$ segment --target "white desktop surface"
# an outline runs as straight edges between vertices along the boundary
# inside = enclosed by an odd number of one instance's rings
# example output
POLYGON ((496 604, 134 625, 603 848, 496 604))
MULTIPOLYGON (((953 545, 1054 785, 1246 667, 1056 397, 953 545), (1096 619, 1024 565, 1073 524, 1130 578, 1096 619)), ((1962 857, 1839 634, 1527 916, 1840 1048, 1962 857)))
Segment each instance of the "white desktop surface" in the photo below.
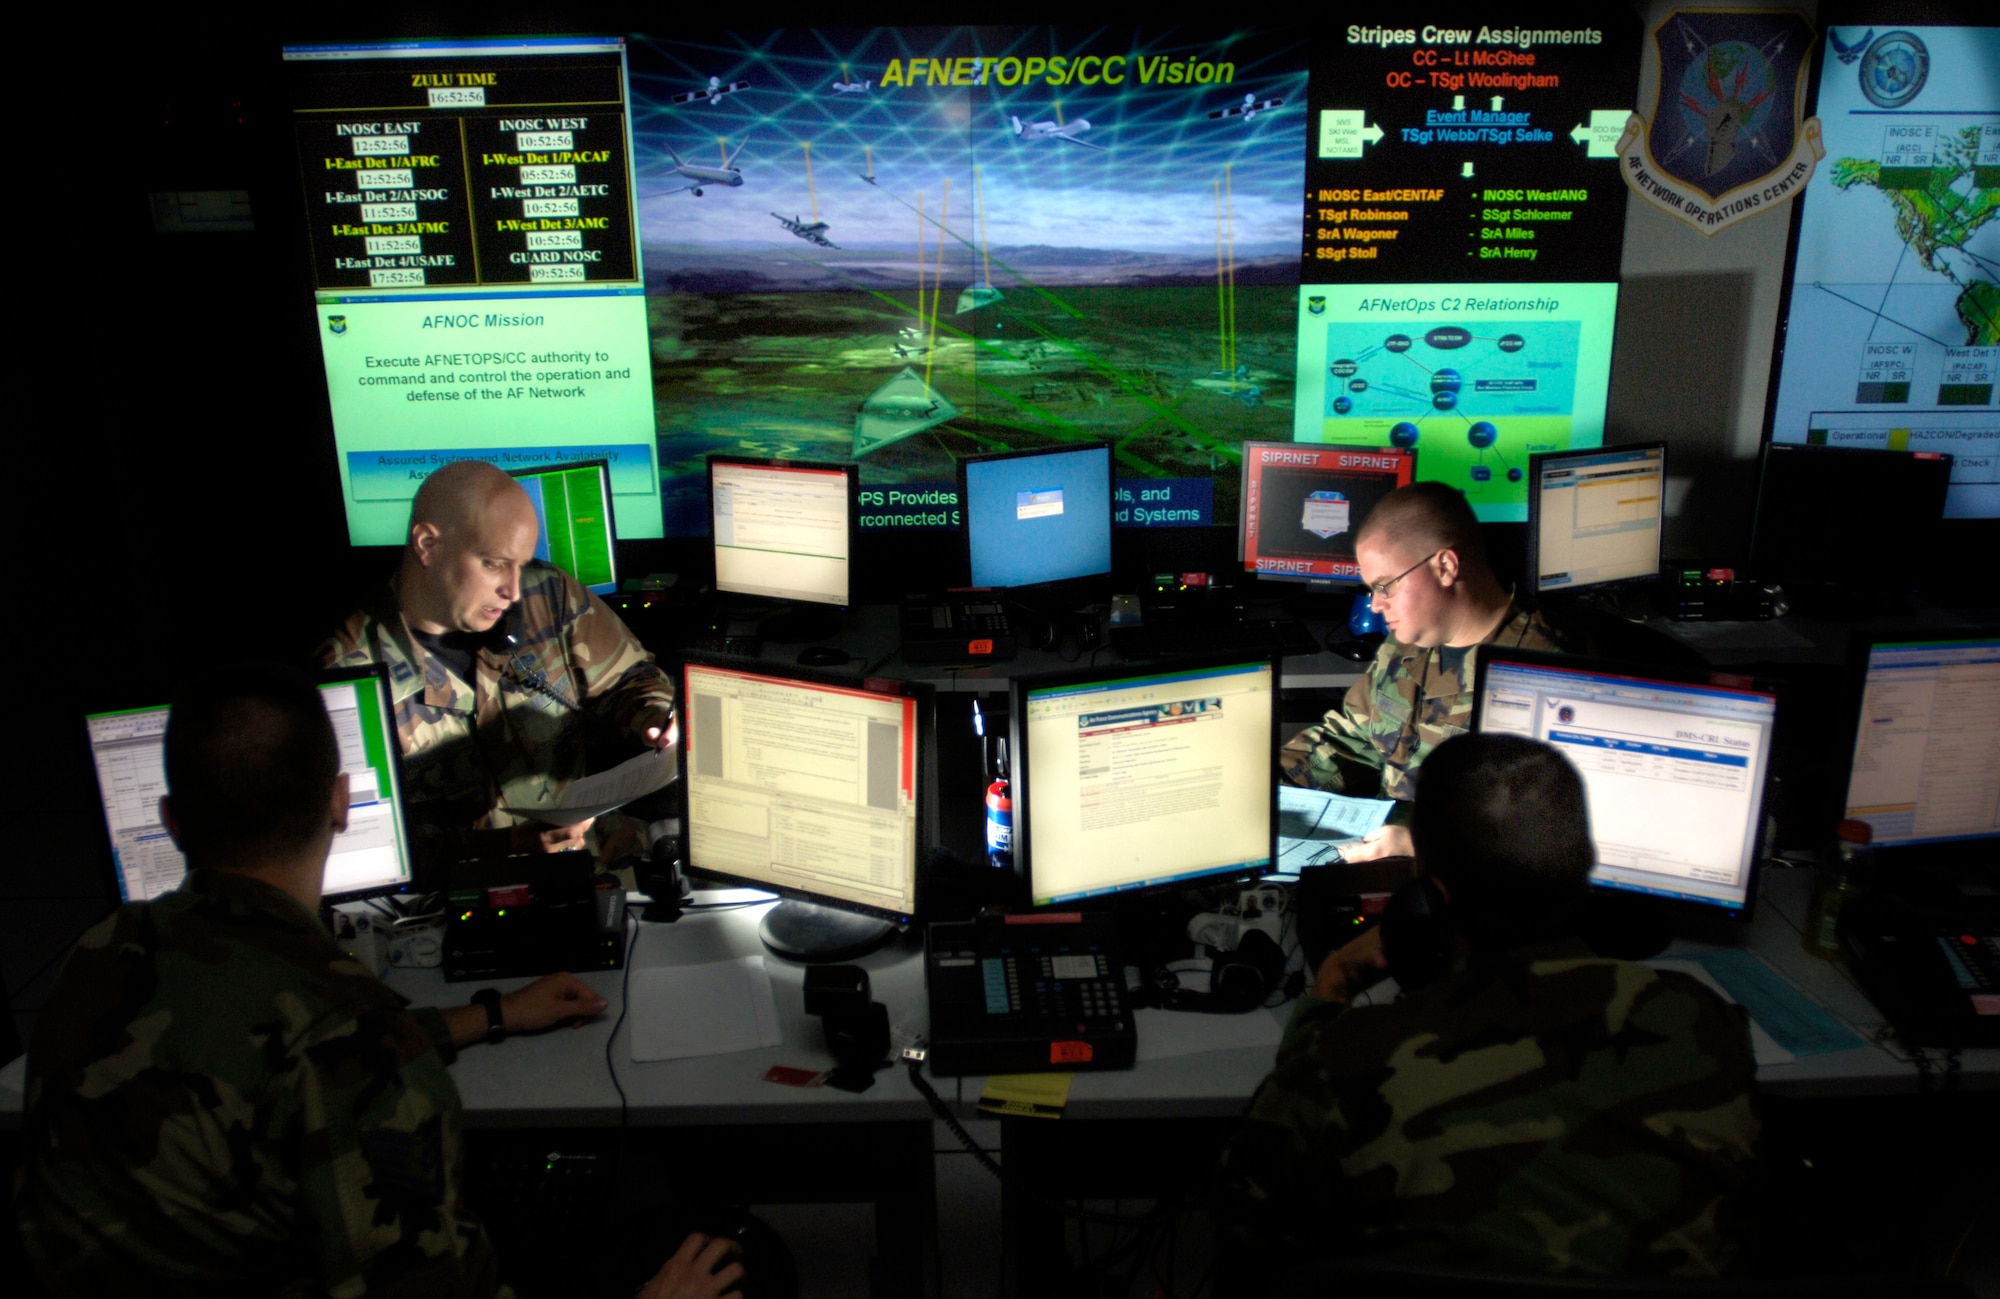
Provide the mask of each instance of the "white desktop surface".
MULTIPOLYGON (((826 1087, 799 1088, 763 1081, 773 1064, 821 1071, 834 1065, 817 1022, 803 1011, 803 967, 767 956, 785 1042, 780 1046, 728 1055, 639 1064, 630 1059, 626 1028, 620 1027, 611 1047, 632 1125, 924 1121, 930 1112, 900 1064, 881 1070, 870 1090, 857 1096, 826 1087)), ((1876 1044, 1885 1020, 1845 970, 1806 953, 1798 940, 1812 889, 1809 871, 1766 871, 1756 920, 1736 931, 1741 944, 1677 942, 1663 955, 1681 958, 1723 945, 1740 945, 1859 1034, 1862 1045, 1759 1068, 1759 1086, 1772 1095, 1797 1098, 1906 1094, 1924 1089, 1923 1077, 1901 1050, 1876 1044)), ((605 1054, 621 998, 622 970, 581 976, 614 1003, 603 1017, 583 1025, 466 1048, 452 1068, 471 1127, 610 1126, 619 1123, 619 1100, 606 1069, 605 1054)), ((1133 1070, 1077 1073, 1065 1113, 1071 1118, 1132 1119, 1223 1117, 1239 1114, 1274 1061, 1269 1048, 1230 1048, 1150 1061, 1133 1070)), ((768 903, 735 910, 691 914, 672 925, 639 924, 633 968, 696 964, 763 953, 756 926, 768 903)), ((921 944, 914 931, 858 962, 869 970, 874 998, 887 1006, 897 1042, 928 1030, 921 944)), ((419 1005, 462 1005, 478 984, 447 984, 438 970, 398 970, 387 981, 419 1005)), ((1963 1050, 1954 1086, 1969 1090, 2000 1090, 2000 1048, 1963 1050)), ((19 1127, 25 1080, 25 1057, 0 1068, 0 1131, 19 1127)), ((931 1078, 937 1091, 962 1114, 974 1115, 985 1078, 931 1078)), ((1291 1007, 1258 1011, 1282 1025, 1291 1007)), ((494 980, 505 991, 529 979, 494 980)), ((1943 1051, 1928 1052, 1941 1075, 1943 1051)))
MULTIPOLYGON (((607 1039, 619 1084, 625 1091, 628 1123, 650 1125, 921 1120, 930 1112, 901 1065, 878 1071, 874 1086, 857 1095, 824 1086, 800 1088, 763 1080, 774 1064, 821 1072, 835 1065, 817 1018, 804 1014, 803 966, 768 955, 758 936, 758 923, 771 902, 729 910, 688 913, 672 925, 638 922, 630 963, 633 971, 762 955, 771 979, 784 1040, 780 1046, 721 1055, 645 1063, 631 1060, 629 1023, 614 1028, 623 999, 624 971, 602 971, 580 976, 613 1003, 603 1016, 581 1025, 464 1049, 451 1071, 462 1097, 469 1127, 618 1125, 621 1106, 605 1062, 607 1039)), ((920 947, 915 932, 856 962, 869 971, 873 997, 889 1009, 892 1033, 921 1034, 927 1022, 920 947)), ((435 970, 394 970, 386 980, 418 1005, 460 1005, 483 983, 447 984, 435 970)), ((532 981, 524 978, 490 981, 505 992, 532 981)), ((698 902, 747 894, 703 891, 698 902)))

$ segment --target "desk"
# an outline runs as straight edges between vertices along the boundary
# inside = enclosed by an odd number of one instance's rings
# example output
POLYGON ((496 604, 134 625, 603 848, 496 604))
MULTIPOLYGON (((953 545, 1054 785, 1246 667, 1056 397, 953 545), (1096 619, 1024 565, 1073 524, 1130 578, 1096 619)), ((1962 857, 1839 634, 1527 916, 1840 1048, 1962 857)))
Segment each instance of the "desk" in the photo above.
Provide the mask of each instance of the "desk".
MULTIPOLYGON (((1167 1191, 1200 1192, 1213 1162, 1213 1152, 1234 1129, 1249 1098, 1272 1065, 1270 1049, 1245 1049, 1201 1054, 1148 1063, 1131 1072, 1082 1073, 1074 1078, 1065 1117, 1082 1125, 1031 1119, 1002 1120, 1003 1165, 1025 1185, 1050 1198, 1153 1198, 1167 1191)), ((1811 891, 1809 871, 1768 871, 1761 879, 1759 912, 1748 926, 1726 920, 1698 927, 1699 936, 1676 939, 1663 957, 1689 957, 1722 947, 1747 950, 1857 1033, 1860 1045, 1758 1069, 1758 1086, 1766 1096, 1785 1101, 1836 1101, 1861 1097, 1914 1097, 1942 1085, 1935 1075, 1927 1078, 1907 1056, 1878 1043, 1885 1021, 1843 969, 1805 953, 1798 941, 1811 891)), ((1060 1275, 1064 1236, 1063 1219, 1010 1188, 1003 1196, 1003 1236, 1011 1269, 1006 1294, 1046 1293, 1060 1275)), ((1962 1051, 1955 1086, 1962 1091, 1989 1093, 2000 1089, 2000 1048, 1962 1051)), ((965 1078, 961 1095, 975 1101, 985 1086, 984 1078, 965 1078)), ((1285 1018, 1287 1008, 1256 1012, 1285 1018)), ((1913 1163, 1932 1152, 1910 1152, 1913 1163)))
MULTIPOLYGON (((801 1002, 801 967, 771 960, 784 1046, 732 1055, 638 1065, 629 1059, 628 1026, 612 1031, 622 1000, 622 971, 583 976, 613 1003, 607 1015, 584 1026, 467 1049, 453 1069, 471 1129, 617 1130, 620 1103, 603 1064, 607 1040, 628 1098, 625 1120, 634 1140, 657 1141, 723 1198, 748 1202, 871 1200, 876 1209, 878 1259, 896 1266, 884 1289, 919 1294, 928 1271, 934 1216, 930 1111, 901 1068, 885 1070, 862 1096, 765 1083, 761 1076, 773 1063, 823 1069, 832 1062, 801 1002)), ((1273 1061, 1269 1048, 1242 1048, 1152 1061, 1133 1071, 1077 1074, 1064 1122, 1009 1120, 1002 1123, 1003 1160, 1013 1173, 1064 1198, 1097 1192, 1150 1195, 1171 1178, 1199 1186, 1208 1174, 1203 1154, 1231 1130, 1273 1061)), ((1670 948, 1670 956, 1737 944, 1807 991, 1865 1040, 1856 1048, 1760 1069, 1759 1084, 1772 1097, 1915 1096, 1927 1083, 1909 1061, 1874 1043, 1882 1017, 1840 970, 1808 955, 1797 944, 1811 882, 1802 870, 1765 874, 1757 920, 1670 948)), ((691 915, 671 926, 641 924, 633 950, 634 969, 693 964, 759 953, 758 907, 691 915)), ((914 934, 862 960, 897 1032, 920 1034, 928 1028, 920 946, 914 934)), ((1061 1252, 1061 1221, 1010 1195, 1003 1198, 1003 1228, 1016 1272, 1010 1292, 1033 1292, 1061 1252)), ((419 1004, 462 1004, 469 989, 430 971, 394 971, 388 981, 419 1004)), ((1963 1052, 1958 1087, 1983 1092, 2000 1088, 2000 1049, 1963 1052)), ((0 1131, 19 1130, 25 1062, 0 1068, 0 1131)), ((940 1092, 971 1118, 985 1079, 937 1079, 940 1092)), ((1282 1008, 1262 1013, 1282 1023, 1282 1008)))

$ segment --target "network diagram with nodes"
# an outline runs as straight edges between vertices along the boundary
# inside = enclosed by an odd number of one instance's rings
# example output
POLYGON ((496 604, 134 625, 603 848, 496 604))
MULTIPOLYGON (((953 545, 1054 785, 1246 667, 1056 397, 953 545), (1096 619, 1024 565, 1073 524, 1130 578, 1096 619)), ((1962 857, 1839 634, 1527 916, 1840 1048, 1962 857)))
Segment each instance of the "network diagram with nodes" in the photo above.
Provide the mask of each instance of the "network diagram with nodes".
POLYGON ((1416 312, 1379 312, 1380 299, 1321 303, 1321 320, 1312 320, 1309 296, 1301 330, 1300 441, 1416 449, 1419 479, 1446 482, 1464 491, 1482 517, 1495 522, 1525 517, 1525 481, 1530 454, 1602 444, 1610 326, 1615 299, 1574 305, 1566 300, 1584 286, 1562 286, 1565 298, 1536 297, 1539 314, 1488 315, 1457 294, 1425 295, 1416 312), (1307 364, 1317 372, 1306 392, 1307 364))

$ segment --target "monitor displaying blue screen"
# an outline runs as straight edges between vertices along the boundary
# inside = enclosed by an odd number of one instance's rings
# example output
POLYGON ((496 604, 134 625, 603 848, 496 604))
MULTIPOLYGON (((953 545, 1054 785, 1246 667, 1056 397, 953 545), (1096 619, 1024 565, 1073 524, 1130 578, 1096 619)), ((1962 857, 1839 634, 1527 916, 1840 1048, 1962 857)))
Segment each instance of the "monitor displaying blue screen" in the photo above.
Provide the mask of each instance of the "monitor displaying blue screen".
POLYGON ((1080 448, 964 460, 960 465, 961 493, 966 522, 971 585, 986 587, 1020 587, 1109 574, 1112 566, 1112 475, 1110 446, 1100 444, 1080 448))

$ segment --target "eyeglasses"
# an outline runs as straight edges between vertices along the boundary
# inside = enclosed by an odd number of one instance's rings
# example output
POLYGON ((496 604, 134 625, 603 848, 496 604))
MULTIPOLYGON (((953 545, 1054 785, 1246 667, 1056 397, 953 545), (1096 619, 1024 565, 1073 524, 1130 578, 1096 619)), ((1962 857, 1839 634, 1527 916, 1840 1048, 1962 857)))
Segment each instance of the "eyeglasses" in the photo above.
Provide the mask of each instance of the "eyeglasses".
POLYGON ((1442 553, 1441 549, 1431 553, 1410 566, 1394 577, 1382 582, 1369 584, 1368 589, 1372 599, 1389 599, 1393 597, 1397 588, 1404 578, 1442 553))

